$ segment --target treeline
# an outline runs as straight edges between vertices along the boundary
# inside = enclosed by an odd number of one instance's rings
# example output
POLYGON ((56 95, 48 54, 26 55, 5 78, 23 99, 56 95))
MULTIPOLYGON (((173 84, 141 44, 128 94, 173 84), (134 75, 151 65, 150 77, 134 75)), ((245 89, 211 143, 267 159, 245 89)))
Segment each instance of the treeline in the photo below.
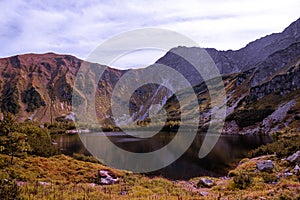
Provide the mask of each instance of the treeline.
POLYGON ((55 155, 60 154, 60 151, 54 146, 52 144, 51 138, 48 129, 42 128, 30 121, 21 123, 18 123, 13 115, 8 113, 4 113, 3 120, 0 121, 0 153, 10 155, 10 164, 13 164, 14 157, 22 157, 28 155, 35 155, 39 156, 48 157, 55 155))

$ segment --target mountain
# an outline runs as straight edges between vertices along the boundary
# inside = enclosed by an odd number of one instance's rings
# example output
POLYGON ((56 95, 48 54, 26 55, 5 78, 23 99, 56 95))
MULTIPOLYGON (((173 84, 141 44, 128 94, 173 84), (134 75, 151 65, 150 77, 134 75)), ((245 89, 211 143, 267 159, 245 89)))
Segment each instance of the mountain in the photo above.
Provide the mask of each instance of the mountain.
MULTIPOLYGON (((248 44, 243 48, 239 50, 234 51, 230 50, 226 51, 219 51, 215 49, 209 48, 206 49, 209 54, 215 62, 217 67, 223 75, 246 71, 252 68, 259 68, 264 71, 265 66, 260 63, 265 61, 268 57, 275 53, 285 49, 292 45, 292 44, 300 42, 300 17, 299 19, 286 28, 283 32, 279 33, 274 33, 270 35, 263 37, 248 44)), ((166 55, 159 59, 156 63, 165 64, 174 68, 183 68, 184 63, 181 64, 183 58, 179 58, 174 55, 171 49, 166 55)), ((195 56, 198 48, 177 47, 176 51, 184 52, 188 51, 188 55, 195 56)))
MULTIPOLYGON (((0 68, 1 72, 0 77, 1 103, 1 112, 10 112, 16 115, 19 120, 22 121, 29 119, 42 123, 54 121, 58 117, 69 115, 71 111, 72 91, 76 74, 84 61, 69 55, 59 55, 52 53, 47 53, 45 54, 31 54, 12 56, 12 57, 0 59, 0 68)), ((120 76, 120 71, 108 68, 107 71, 116 76, 120 76)), ((99 67, 105 67, 100 65, 99 65, 99 67)))
MULTIPOLYGON (((71 118, 72 90, 76 96, 76 103, 88 102, 88 96, 92 94, 94 89, 91 85, 97 85, 96 92, 96 104, 97 116, 102 124, 116 125, 114 123, 121 123, 122 119, 116 119, 112 114, 110 101, 113 90, 122 76, 127 73, 131 72, 131 79, 137 83, 143 83, 141 76, 146 70, 154 69, 159 64, 166 65, 176 70, 186 78, 193 86, 198 99, 199 105, 179 105, 177 99, 168 88, 155 84, 148 84, 136 89, 130 98, 129 107, 129 114, 139 123, 149 122, 149 111, 155 105, 159 105, 158 110, 167 110, 169 123, 179 121, 182 106, 190 107, 191 112, 201 110, 201 117, 200 127, 206 129, 210 118, 210 99, 206 86, 201 77, 186 60, 175 54, 179 52, 198 63, 200 49, 195 47, 175 47, 168 52, 154 64, 145 69, 125 70, 118 70, 98 64, 86 62, 69 55, 59 55, 52 53, 19 55, 0 59, 0 74, 1 112, 10 112, 16 115, 19 121, 30 119, 39 123, 52 122, 61 118, 71 118), (85 65, 90 66, 90 70, 83 73, 84 81, 80 83, 81 91, 74 87, 75 77, 80 67, 85 65), (101 79, 98 83, 93 82, 98 69, 106 69, 101 79)), ((296 119, 300 118, 298 106, 300 82, 299 74, 300 52, 300 18, 282 32, 272 34, 251 42, 240 50, 219 51, 215 49, 206 49, 223 76, 227 98, 227 116, 224 132, 255 133, 263 133, 278 130, 284 125, 298 126, 296 119)), ((188 103, 190 96, 183 90, 181 93, 188 103)), ((121 86, 121 91, 129 88, 126 83, 121 86)))

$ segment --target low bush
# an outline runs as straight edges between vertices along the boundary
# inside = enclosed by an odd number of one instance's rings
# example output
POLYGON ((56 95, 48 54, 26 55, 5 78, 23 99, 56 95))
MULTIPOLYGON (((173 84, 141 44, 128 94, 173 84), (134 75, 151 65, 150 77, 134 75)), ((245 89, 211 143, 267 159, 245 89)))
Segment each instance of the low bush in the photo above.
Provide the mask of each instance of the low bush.
POLYGON ((252 181, 252 179, 248 174, 240 173, 236 176, 234 176, 233 181, 233 187, 239 189, 245 189, 250 186, 250 185, 252 181))
POLYGON ((300 149, 300 135, 295 135, 291 136, 283 136, 285 137, 276 136, 278 137, 274 142, 264 145, 261 146, 251 151, 249 154, 250 157, 255 157, 269 154, 273 154, 276 153, 276 156, 280 158, 286 157, 292 154, 298 150, 300 149))
POLYGON ((269 173, 264 172, 264 173, 261 174, 262 177, 265 183, 272 183, 277 182, 278 178, 275 174, 269 173))
POLYGON ((273 109, 265 108, 267 109, 263 109, 257 110, 258 109, 247 110, 243 110, 233 113, 226 118, 226 121, 230 121, 235 120, 239 127, 243 128, 248 126, 253 125, 258 122, 260 122, 268 116, 274 112, 274 110, 273 109))

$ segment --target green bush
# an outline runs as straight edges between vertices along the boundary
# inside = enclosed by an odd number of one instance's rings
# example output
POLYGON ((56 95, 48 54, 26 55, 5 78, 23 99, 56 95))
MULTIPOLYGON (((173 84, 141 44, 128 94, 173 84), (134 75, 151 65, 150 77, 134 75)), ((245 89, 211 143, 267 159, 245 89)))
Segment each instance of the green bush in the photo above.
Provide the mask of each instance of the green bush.
POLYGON ((276 153, 276 156, 280 158, 288 156, 300 149, 300 135, 294 135, 294 136, 287 137, 289 136, 283 137, 276 136, 278 137, 274 142, 264 145, 261 146, 251 151, 249 154, 250 157, 255 157, 269 154, 273 154, 276 153))
POLYGON ((265 183, 270 183, 277 182, 278 178, 277 176, 271 173, 272 174, 268 173, 265 172, 261 174, 262 177, 265 183))
POLYGON ((267 109, 263 109, 257 110, 256 109, 250 110, 243 110, 233 113, 226 118, 226 121, 230 121, 235 120, 239 127, 243 128, 248 126, 253 125, 258 122, 260 122, 268 116, 274 112, 274 111, 275 110, 266 108, 267 109))
POLYGON ((233 184, 234 188, 240 189, 244 189, 250 186, 250 185, 252 181, 252 179, 248 174, 240 173, 236 176, 235 175, 233 179, 234 185, 233 184))
POLYGON ((41 128, 34 124, 29 122, 30 123, 24 123, 20 125, 20 131, 26 134, 27 136, 27 140, 31 148, 31 154, 37 155, 39 156, 48 157, 60 154, 60 150, 53 146, 51 140, 50 135, 46 129, 41 128))

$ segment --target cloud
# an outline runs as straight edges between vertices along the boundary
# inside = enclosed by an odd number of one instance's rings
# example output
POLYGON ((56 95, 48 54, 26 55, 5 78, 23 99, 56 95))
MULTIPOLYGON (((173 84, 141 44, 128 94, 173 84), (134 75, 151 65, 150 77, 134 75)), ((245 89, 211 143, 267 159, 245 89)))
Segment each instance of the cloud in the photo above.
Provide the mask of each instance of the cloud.
MULTIPOLYGON (((255 0, 251 1, 241 0, 214 0, 208 1, 200 0, 181 1, 175 2, 170 0, 164 1, 140 1, 136 0, 120 1, 70 1, 66 0, 58 1, 48 1, 2 0, 0 4, 1 9, 0 18, 0 42, 2 46, 0 56, 1 57, 32 52, 42 53, 52 51, 59 53, 71 54, 84 59, 94 49, 102 42, 116 34, 138 28, 151 27, 166 28, 185 35, 197 42, 203 47, 212 47, 223 50, 230 49, 239 49, 251 41, 273 32, 279 32, 299 17, 298 12, 300 5, 298 0, 275 1, 267 0, 255 0)), ((157 59, 158 53, 148 54, 148 58, 152 57, 153 62, 157 59)), ((138 56, 144 56, 140 52, 138 56)))

